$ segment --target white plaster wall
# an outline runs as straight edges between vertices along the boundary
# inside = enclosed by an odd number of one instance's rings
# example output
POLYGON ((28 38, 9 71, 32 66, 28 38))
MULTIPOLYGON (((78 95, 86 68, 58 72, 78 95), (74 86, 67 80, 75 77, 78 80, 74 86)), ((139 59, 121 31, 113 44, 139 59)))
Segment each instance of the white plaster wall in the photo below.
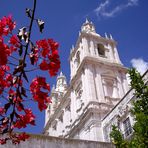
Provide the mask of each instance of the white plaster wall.
POLYGON ((91 64, 87 65, 86 77, 88 82, 88 87, 87 85, 88 89, 89 94, 88 95, 89 101, 92 101, 96 100, 95 88, 94 81, 94 76, 93 71, 94 71, 92 66, 94 65, 89 65, 91 64))
POLYGON ((10 143, 9 143, 5 145, 0 145, 0 148, 113 148, 113 145, 109 143, 98 142, 90 141, 77 140, 65 139, 53 137, 38 135, 33 135, 30 139, 26 141, 21 143, 18 145, 13 145, 10 143))
POLYGON ((76 99, 74 90, 72 90, 71 95, 71 114, 73 122, 75 120, 76 120, 77 117, 76 112, 76 102, 75 104, 76 99))
POLYGON ((113 48, 115 59, 116 63, 122 64, 120 60, 119 55, 117 49, 118 48, 114 46, 113 48))
POLYGON ((63 124, 63 122, 59 121, 61 120, 58 120, 57 125, 57 130, 56 128, 57 132, 57 135, 60 136, 62 135, 62 130, 64 129, 63 124))
MULTIPOLYGON (((104 94, 103 89, 101 76, 102 68, 99 68, 99 66, 97 67, 96 68, 96 84, 98 87, 97 86, 97 91, 99 102, 104 102, 104 94)), ((102 66, 100 66, 100 67, 101 67, 102 66)))
POLYGON ((84 69, 84 73, 82 75, 82 87, 83 91, 82 95, 83 101, 85 103, 85 107, 88 103, 89 101, 89 86, 88 88, 89 84, 87 76, 87 73, 88 69, 85 65, 84 69))
POLYGON ((84 55, 88 55, 89 54, 88 43, 87 39, 84 37, 83 36, 82 41, 84 51, 86 54, 84 55))

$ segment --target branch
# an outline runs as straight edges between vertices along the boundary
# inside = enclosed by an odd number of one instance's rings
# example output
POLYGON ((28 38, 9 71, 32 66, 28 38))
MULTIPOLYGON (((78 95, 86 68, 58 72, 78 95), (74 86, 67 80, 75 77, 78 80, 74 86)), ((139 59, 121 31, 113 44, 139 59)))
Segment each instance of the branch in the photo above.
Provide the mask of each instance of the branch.
POLYGON ((32 14, 31 21, 29 27, 29 33, 28 40, 29 40, 26 46, 26 49, 25 54, 23 60, 25 61, 28 49, 29 44, 30 42, 30 38, 32 31, 32 27, 34 19, 35 12, 36 6, 36 0, 34 0, 33 13, 32 14))

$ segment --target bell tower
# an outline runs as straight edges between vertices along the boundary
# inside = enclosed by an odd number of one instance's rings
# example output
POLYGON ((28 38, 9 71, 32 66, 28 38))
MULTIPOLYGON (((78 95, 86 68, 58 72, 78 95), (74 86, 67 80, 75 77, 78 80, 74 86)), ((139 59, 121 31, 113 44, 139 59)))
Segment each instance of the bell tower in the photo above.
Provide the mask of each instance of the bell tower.
MULTIPOLYGON (((86 127, 89 125, 88 129, 91 128, 90 132, 95 133, 92 138, 92 140, 97 140, 101 138, 101 134, 102 132, 100 127, 101 121, 103 118, 116 104, 125 94, 128 90, 128 84, 126 78, 127 69, 123 65, 120 60, 117 49, 117 43, 110 34, 108 37, 106 33, 104 37, 96 33, 94 24, 86 19, 86 22, 82 25, 77 42, 75 47, 73 46, 71 50, 70 57, 71 79, 72 92, 71 93, 71 101, 73 109, 77 114, 73 115, 74 121, 79 116, 83 115, 84 109, 88 114, 84 115, 89 117, 84 123, 86 127), (100 135, 96 133, 100 131, 100 135), (90 116, 91 113, 91 118, 90 116)), ((80 137, 87 139, 85 134, 80 137)), ((70 137, 73 137, 72 133, 70 137)))
POLYGON ((48 108, 46 109, 45 118, 45 124, 46 124, 50 116, 54 114, 54 113, 62 98, 66 92, 67 88, 67 83, 65 75, 64 76, 62 72, 60 72, 60 75, 58 75, 56 83, 56 87, 54 84, 51 91, 51 95, 50 95, 52 103, 48 105, 48 108))

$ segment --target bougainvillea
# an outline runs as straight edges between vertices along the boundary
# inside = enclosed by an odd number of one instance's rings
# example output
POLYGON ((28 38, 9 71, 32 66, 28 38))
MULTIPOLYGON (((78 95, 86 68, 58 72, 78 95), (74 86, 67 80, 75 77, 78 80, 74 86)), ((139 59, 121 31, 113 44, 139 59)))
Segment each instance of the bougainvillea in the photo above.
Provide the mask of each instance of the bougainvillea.
POLYGON ((0 140, 0 144, 5 144, 10 139, 12 143, 17 144, 21 141, 25 141, 30 136, 25 133, 16 133, 15 130, 27 127, 29 125, 35 125, 35 117, 31 109, 26 107, 25 102, 27 100, 32 100, 37 102, 39 110, 42 111, 46 109, 48 104, 52 101, 49 99, 50 86, 47 82, 46 78, 42 76, 36 75, 34 79, 31 81, 27 74, 35 70, 40 70, 46 72, 52 77, 56 75, 60 67, 60 63, 58 50, 59 44, 52 39, 45 39, 39 40, 34 43, 31 40, 31 35, 33 22, 35 21, 39 27, 40 32, 43 32, 44 27, 44 23, 41 19, 36 19, 35 16, 36 0, 34 0, 34 5, 33 10, 27 8, 26 13, 30 20, 30 24, 29 27, 24 27, 20 29, 17 34, 14 34, 14 30, 16 27, 15 21, 13 21, 12 16, 7 16, 0 19, 0 95, 1 99, 0 104, 0 134, 3 136, 0 140), (30 84, 30 88, 26 88, 26 83, 30 84), (30 67, 32 68, 30 71, 30 67))
POLYGON ((32 81, 32 82, 30 86, 30 89, 33 95, 34 100, 38 102, 38 107, 40 110, 41 111, 47 108, 47 105, 45 104, 50 103, 50 99, 48 95, 49 90, 50 92, 50 88, 49 84, 46 83, 46 79, 43 77, 38 77, 36 78, 32 81), (47 90, 47 92, 43 92, 41 89, 47 90))
POLYGON ((44 71, 48 70, 50 75, 51 76, 55 76, 58 71, 58 70, 60 67, 60 63, 59 59, 58 48, 59 44, 51 39, 46 40, 47 39, 42 40, 36 42, 38 48, 43 50, 41 50, 41 55, 43 59, 40 65, 39 65, 41 70, 46 70, 44 71))

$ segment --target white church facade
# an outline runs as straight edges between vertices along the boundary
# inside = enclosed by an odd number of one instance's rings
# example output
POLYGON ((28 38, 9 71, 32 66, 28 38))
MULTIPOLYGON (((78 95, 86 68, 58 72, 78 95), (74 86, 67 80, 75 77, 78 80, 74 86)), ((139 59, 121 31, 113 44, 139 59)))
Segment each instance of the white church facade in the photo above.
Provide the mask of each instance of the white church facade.
POLYGON ((126 76, 127 72, 127 68, 121 63, 116 45, 117 45, 116 41, 112 38, 111 34, 108 38, 106 34, 104 38, 96 33, 93 23, 86 20, 86 22, 82 25, 80 33, 77 41, 75 47, 72 47, 70 54, 70 67, 71 71, 70 80, 70 84, 67 84, 66 78, 62 73, 57 77, 57 81, 56 86, 52 88, 51 95, 52 102, 47 109, 45 115, 45 121, 44 134, 51 136, 67 138, 76 139, 80 139, 96 141, 109 142, 110 140, 109 135, 113 124, 117 125, 123 134, 125 138, 128 138, 132 133, 133 118, 129 111, 130 111, 131 107, 131 101, 133 98, 133 93, 130 89, 127 80, 126 76))

